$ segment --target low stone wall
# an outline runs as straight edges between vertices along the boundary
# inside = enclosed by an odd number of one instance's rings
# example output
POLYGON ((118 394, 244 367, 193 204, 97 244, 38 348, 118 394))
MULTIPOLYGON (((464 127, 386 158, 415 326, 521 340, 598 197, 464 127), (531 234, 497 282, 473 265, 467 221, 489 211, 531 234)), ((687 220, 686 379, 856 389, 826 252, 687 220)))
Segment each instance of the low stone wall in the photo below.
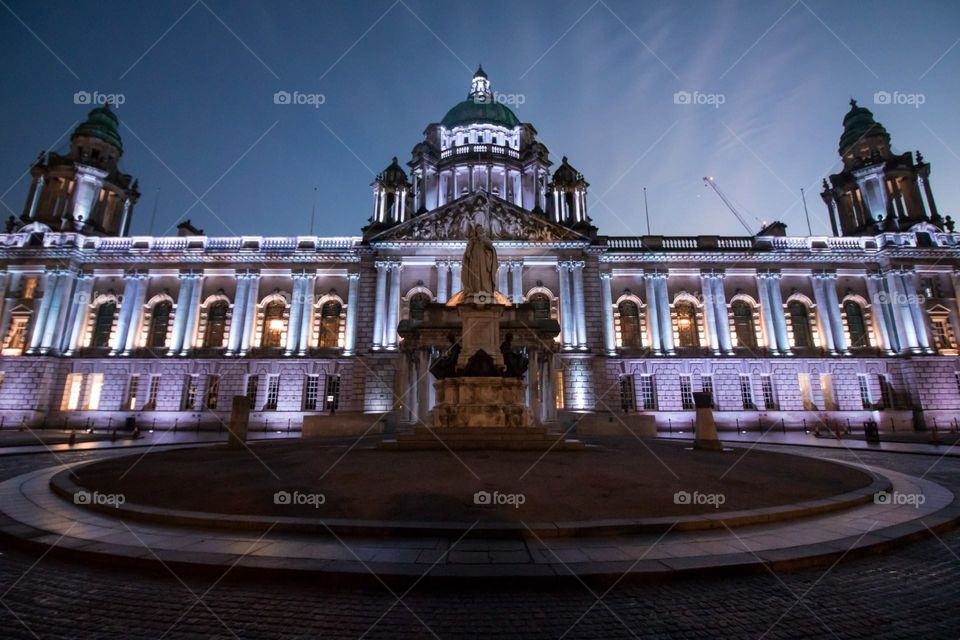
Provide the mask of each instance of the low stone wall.
POLYGON ((657 433, 656 421, 653 415, 629 414, 597 413, 583 414, 565 413, 560 417, 565 424, 575 423, 575 431, 578 436, 593 436, 626 435, 632 433, 637 436, 651 438, 656 437, 657 433))
POLYGON ((387 414, 368 414, 350 412, 346 413, 308 415, 303 418, 302 438, 311 438, 333 436, 354 436, 382 434, 388 418, 387 414))

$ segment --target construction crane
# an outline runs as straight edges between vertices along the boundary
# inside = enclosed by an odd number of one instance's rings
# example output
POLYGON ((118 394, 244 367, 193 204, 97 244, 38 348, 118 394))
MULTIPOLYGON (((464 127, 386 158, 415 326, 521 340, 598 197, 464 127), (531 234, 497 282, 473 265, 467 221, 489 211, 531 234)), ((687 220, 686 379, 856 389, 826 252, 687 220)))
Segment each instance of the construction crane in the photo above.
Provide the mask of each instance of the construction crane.
POLYGON ((711 187, 721 199, 726 206, 734 215, 747 231, 750 236, 755 236, 754 232, 745 220, 725 195, 722 190, 718 187, 714 178, 712 176, 703 178, 704 185, 711 187))

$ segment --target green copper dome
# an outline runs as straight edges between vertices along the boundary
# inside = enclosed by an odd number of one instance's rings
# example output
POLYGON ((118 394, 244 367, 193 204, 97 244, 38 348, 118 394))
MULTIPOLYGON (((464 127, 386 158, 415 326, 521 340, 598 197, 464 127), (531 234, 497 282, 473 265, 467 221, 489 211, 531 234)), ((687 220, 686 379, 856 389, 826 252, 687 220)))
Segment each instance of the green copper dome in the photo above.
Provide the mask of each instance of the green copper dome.
POLYGON ((122 151, 122 141, 118 131, 119 122, 117 117, 111 110, 109 104, 91 110, 86 121, 77 127, 71 138, 80 136, 97 138, 112 144, 122 151))
POLYGON ((857 106, 856 100, 850 100, 851 109, 845 116, 843 120, 844 131, 841 137, 839 145, 839 152, 842 156, 848 148, 859 140, 877 136, 884 137, 889 144, 890 136, 884 127, 875 121, 872 112, 865 108, 857 106))
POLYGON ((467 99, 459 103, 449 110, 440 123, 448 129, 461 125, 480 124, 491 124, 511 129, 519 125, 520 121, 510 109, 496 100, 495 96, 490 89, 488 77, 481 65, 474 75, 467 99))

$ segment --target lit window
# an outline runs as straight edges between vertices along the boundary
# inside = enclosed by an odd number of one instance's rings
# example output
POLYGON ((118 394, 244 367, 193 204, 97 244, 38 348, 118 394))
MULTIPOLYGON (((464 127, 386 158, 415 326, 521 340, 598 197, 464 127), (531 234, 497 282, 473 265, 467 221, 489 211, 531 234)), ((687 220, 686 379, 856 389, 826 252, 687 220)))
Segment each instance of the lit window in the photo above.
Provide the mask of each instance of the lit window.
POLYGON ((643 405, 643 410, 650 411, 656 410, 656 402, 655 383, 654 376, 650 374, 643 374, 640 379, 640 394, 643 405))
POLYGON ((335 410, 339 407, 340 387, 340 375, 328 375, 326 379, 325 402, 325 410, 335 410))
POLYGON ((753 309, 750 304, 742 300, 736 300, 731 304, 731 308, 733 317, 734 331, 738 346, 754 349, 757 347, 757 343, 755 325, 753 315, 753 309))
POLYGON ((849 339, 851 347, 867 347, 869 344, 863 310, 861 306, 852 300, 849 300, 843 303, 843 308, 846 319, 849 339))
POLYGON ((817 408, 813 400, 811 381, 810 374, 802 373, 798 375, 798 379, 802 400, 804 410, 816 410, 817 408))
POLYGON ((161 379, 160 375, 152 375, 148 392, 148 396, 147 403, 144 405, 143 410, 156 410, 157 401, 161 379))
POLYGON ((197 385, 198 383, 196 375, 186 375, 184 382, 184 389, 182 395, 182 399, 181 410, 187 411, 194 410, 196 404, 197 392, 197 385))
POLYGON ((836 405, 834 400, 834 396, 832 382, 832 376, 829 374, 821 374, 820 379, 820 383, 824 401, 824 408, 828 410, 836 410, 836 405))
POLYGON ((134 374, 129 377, 127 398, 126 401, 125 406, 127 410, 135 410, 138 389, 140 376, 136 374, 134 374))
POLYGON ((164 301, 154 305, 152 309, 147 341, 147 347, 152 348, 162 348, 166 346, 168 327, 173 305, 168 301, 164 301))
POLYGON ((635 302, 629 300, 625 300, 618 305, 621 336, 621 346, 625 348, 640 348, 643 346, 640 326, 639 309, 635 302))
POLYGON ((284 315, 286 307, 285 303, 279 300, 275 300, 267 305, 264 311, 261 346, 265 348, 276 348, 282 346, 282 341, 286 326, 284 319, 284 315))
POLYGON ((277 410, 279 391, 279 375, 268 375, 267 397, 263 410, 277 410))
MULTIPOLYGON (((335 300, 330 300, 322 305, 320 316, 318 336, 318 348, 339 348, 340 318, 342 310, 342 306, 340 302, 335 300)), ((414 302, 412 299, 411 304, 411 318, 414 311, 414 302)), ((421 309, 421 320, 422 318, 422 307, 421 309)))
POLYGON ((104 377, 102 373, 94 373, 89 376, 86 398, 85 410, 98 410, 103 387, 104 377))
POLYGON ((564 398, 564 386, 563 371, 555 371, 555 404, 558 409, 564 409, 565 405, 564 398))
POLYGON ((307 375, 305 382, 303 409, 306 411, 313 411, 317 409, 317 404, 319 385, 319 376, 315 375, 307 375))
POLYGON ((680 387, 682 407, 685 410, 691 410, 695 409, 695 404, 693 394, 692 380, 690 375, 680 375, 680 387))
POLYGON ((797 300, 793 300, 787 304, 787 311, 791 327, 793 339, 793 347, 798 348, 808 348, 813 346, 809 317, 809 310, 805 304, 797 300))
POLYGON ((859 390, 860 391, 861 403, 863 409, 869 409, 872 407, 872 403, 869 385, 869 382, 867 374, 858 374, 859 390))
POLYGON ((743 409, 751 410, 757 408, 754 401, 753 395, 751 374, 740 374, 739 379, 740 389, 743 409))
POLYGON ((699 346, 696 312, 694 305, 689 302, 680 302, 675 305, 677 328, 678 345, 682 348, 699 346))
POLYGON ((13 317, 6 336, 3 343, 3 355, 20 355, 26 347, 27 332, 29 323, 29 316, 21 316, 13 317))
POLYGON ((34 298, 37 284, 37 277, 27 277, 24 281, 22 299, 30 299, 34 298))
POLYGON ((224 339, 226 331, 226 324, 229 305, 226 301, 221 300, 212 304, 207 311, 207 325, 205 330, 203 346, 206 348, 219 348, 223 346, 224 339))
POLYGON ((79 373, 72 373, 67 376, 61 407, 61 411, 72 411, 78 409, 80 397, 82 390, 83 374, 79 373))

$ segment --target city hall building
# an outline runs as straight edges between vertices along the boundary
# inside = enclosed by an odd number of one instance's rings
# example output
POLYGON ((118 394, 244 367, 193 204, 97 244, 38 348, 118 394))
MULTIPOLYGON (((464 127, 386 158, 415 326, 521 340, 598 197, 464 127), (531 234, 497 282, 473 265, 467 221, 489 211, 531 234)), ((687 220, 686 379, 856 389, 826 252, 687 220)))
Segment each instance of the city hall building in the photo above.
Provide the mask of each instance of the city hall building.
POLYGON ((557 338, 525 347, 530 357, 526 394, 537 421, 562 424, 577 412, 652 412, 661 426, 690 423, 694 391, 712 391, 720 424, 810 426, 823 419, 895 421, 947 425, 960 407, 960 361, 957 354, 960 236, 936 208, 927 164, 918 153, 894 154, 889 135, 868 110, 851 102, 838 147, 844 170, 825 181, 822 195, 832 223, 833 236, 789 236, 778 222, 751 236, 607 236, 590 221, 587 180, 566 159, 553 159, 533 128, 495 99, 482 68, 473 77, 468 97, 427 128, 406 164, 394 159, 373 183, 372 215, 356 237, 207 237, 185 222, 176 237, 130 236, 128 231, 139 194, 137 182, 119 169, 123 150, 117 117, 108 105, 93 110, 71 136, 69 154, 45 153, 36 160, 22 216, 0 236, 0 413, 7 424, 117 424, 132 414, 147 423, 215 426, 229 414, 233 395, 250 397, 253 422, 298 426, 304 415, 322 412, 385 415, 398 424, 428 421, 434 391, 429 366, 439 352, 405 344, 398 325, 415 326, 432 304, 447 302, 460 288, 460 261, 471 225, 483 225, 499 254, 498 290, 514 305, 530 305, 536 318, 558 320, 557 338))

